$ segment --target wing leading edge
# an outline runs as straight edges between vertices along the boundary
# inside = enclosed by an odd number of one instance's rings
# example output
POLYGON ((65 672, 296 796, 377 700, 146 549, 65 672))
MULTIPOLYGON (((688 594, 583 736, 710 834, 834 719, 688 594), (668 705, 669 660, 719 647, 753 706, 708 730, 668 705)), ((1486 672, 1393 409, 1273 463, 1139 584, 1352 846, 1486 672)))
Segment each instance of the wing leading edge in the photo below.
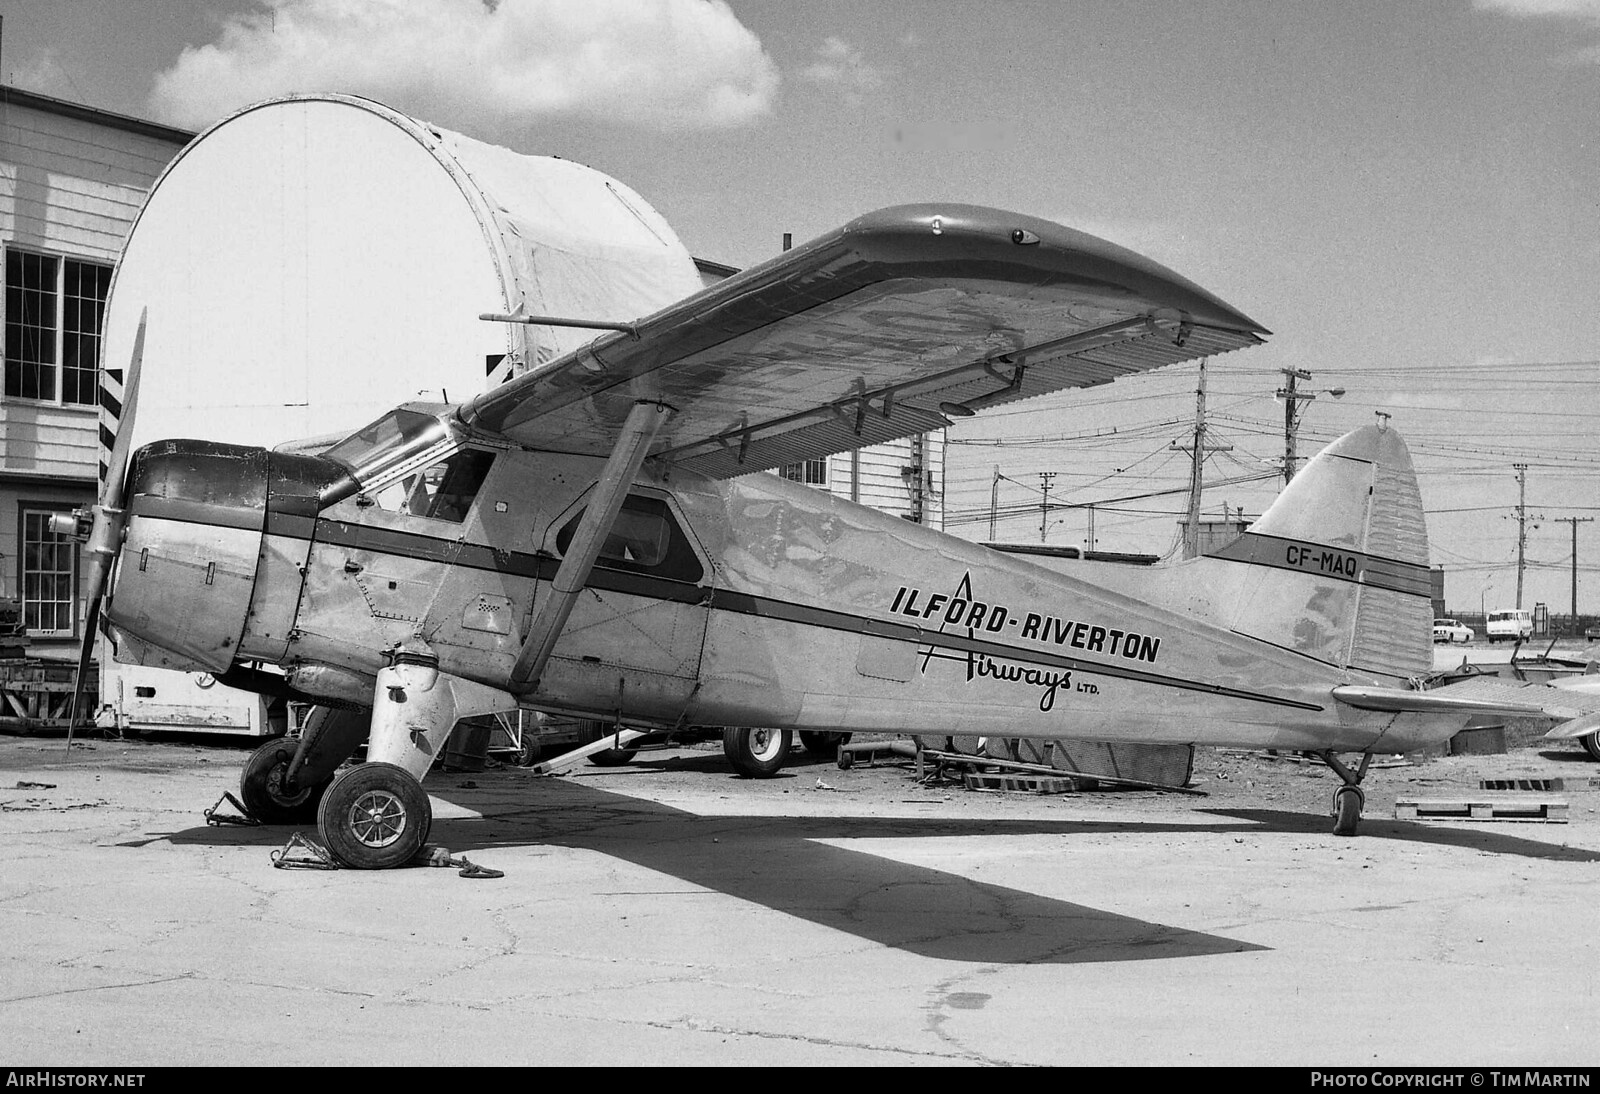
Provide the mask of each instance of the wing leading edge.
POLYGON ((916 205, 881 210, 704 291, 490 391, 460 409, 463 422, 538 449, 607 455, 634 402, 668 403, 676 412, 654 441, 651 455, 720 479, 941 428, 955 415, 1258 344, 1267 330, 1179 275, 1131 251, 1051 222, 973 206, 916 205))

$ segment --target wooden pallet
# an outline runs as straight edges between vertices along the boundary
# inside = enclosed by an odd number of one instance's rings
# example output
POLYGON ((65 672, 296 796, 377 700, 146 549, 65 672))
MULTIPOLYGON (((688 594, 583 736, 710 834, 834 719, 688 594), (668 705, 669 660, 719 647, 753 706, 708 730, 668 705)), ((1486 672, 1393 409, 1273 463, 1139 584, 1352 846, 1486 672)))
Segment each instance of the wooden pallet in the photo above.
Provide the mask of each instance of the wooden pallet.
POLYGON ((964 777, 964 782, 968 790, 979 790, 1023 792, 1038 794, 1050 794, 1071 793, 1080 789, 1079 780, 1064 777, 1029 775, 967 773, 964 777))
POLYGON ((1505 791, 1511 790, 1522 791, 1541 791, 1545 792, 1600 789, 1600 779, 1592 778, 1578 778, 1555 777, 1551 778, 1527 778, 1483 779, 1479 780, 1479 789, 1505 791))
POLYGON ((1396 799, 1395 819, 1408 820, 1520 821, 1529 822, 1568 823, 1568 804, 1564 799, 1532 796, 1500 798, 1471 794, 1453 798, 1411 799, 1396 799))

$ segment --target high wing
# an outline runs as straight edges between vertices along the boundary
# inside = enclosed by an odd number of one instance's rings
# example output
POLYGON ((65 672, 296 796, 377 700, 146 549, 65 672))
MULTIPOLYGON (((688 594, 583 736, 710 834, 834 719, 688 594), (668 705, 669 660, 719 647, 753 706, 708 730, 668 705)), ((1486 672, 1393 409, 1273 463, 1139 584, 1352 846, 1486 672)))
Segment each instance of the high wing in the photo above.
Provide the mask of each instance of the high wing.
POLYGON ((1048 221, 974 206, 914 205, 883 209, 638 321, 632 331, 611 333, 480 396, 459 410, 467 427, 499 433, 531 448, 605 456, 611 452, 631 408, 640 401, 666 404, 675 412, 652 440, 649 455, 717 478, 730 477, 944 427, 955 415, 1257 344, 1267 330, 1198 286, 1131 251, 1048 221))

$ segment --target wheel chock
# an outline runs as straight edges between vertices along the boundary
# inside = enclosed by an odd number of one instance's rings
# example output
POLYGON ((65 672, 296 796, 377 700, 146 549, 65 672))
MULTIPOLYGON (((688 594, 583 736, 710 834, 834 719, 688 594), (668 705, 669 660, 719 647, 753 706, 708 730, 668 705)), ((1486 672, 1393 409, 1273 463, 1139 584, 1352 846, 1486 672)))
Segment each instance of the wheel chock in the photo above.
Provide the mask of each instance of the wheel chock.
POLYGON ((294 832, 285 847, 270 854, 275 868, 286 869, 295 868, 299 869, 338 870, 340 866, 326 849, 307 839, 300 832, 294 832))
POLYGON ((230 792, 224 792, 221 798, 211 807, 203 811, 207 824, 211 826, 229 825, 248 826, 261 826, 261 821, 249 815, 248 809, 230 792), (229 803, 239 812, 238 816, 218 813, 224 802, 229 803))

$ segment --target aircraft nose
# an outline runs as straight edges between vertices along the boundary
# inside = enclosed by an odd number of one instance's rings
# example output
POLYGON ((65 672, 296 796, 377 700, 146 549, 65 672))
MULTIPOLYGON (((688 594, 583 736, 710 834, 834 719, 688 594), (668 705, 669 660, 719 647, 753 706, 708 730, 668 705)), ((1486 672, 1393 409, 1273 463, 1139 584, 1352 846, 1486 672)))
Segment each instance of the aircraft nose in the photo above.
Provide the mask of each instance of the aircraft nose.
POLYGON ((107 621, 122 637, 134 639, 125 658, 143 664, 186 671, 224 672, 232 663, 246 622, 266 518, 269 453, 264 449, 200 441, 164 441, 141 448, 134 458, 128 484, 126 532, 118 554, 105 612, 107 621))

